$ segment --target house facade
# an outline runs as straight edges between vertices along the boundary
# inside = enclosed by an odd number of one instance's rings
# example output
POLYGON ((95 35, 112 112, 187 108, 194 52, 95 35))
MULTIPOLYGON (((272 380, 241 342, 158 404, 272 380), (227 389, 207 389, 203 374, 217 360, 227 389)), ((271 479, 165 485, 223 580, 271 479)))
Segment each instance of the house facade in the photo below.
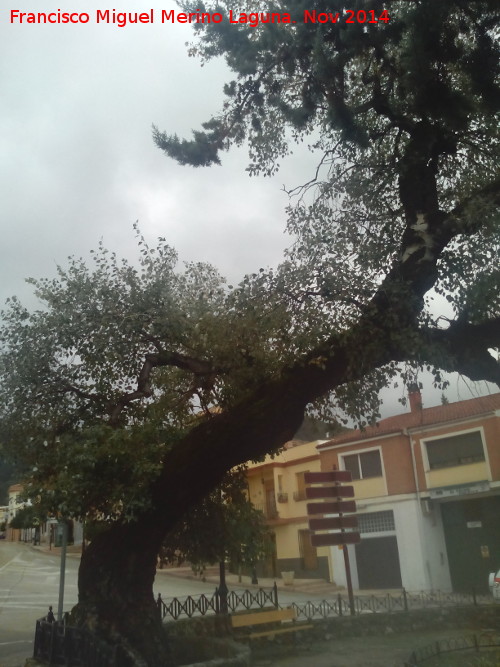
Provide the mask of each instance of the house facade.
MULTIPOLYGON (((486 591, 489 572, 500 568, 500 393, 430 408, 423 407, 420 392, 415 388, 410 394, 410 413, 385 419, 363 431, 355 431, 318 445, 321 470, 351 470, 362 542, 348 547, 354 589, 405 588, 412 591, 425 590, 486 591)), ((331 548, 331 559, 335 583, 346 585, 343 553, 338 548, 331 548)))
POLYGON ((275 548, 274 553, 265 564, 261 564, 260 576, 280 576, 280 572, 293 572, 297 578, 321 578, 331 581, 331 569, 329 563, 329 551, 327 547, 318 548, 312 547, 306 507, 304 472, 320 472, 320 458, 316 447, 321 441, 304 442, 300 441, 291 441, 286 443, 282 452, 274 457, 269 456, 261 463, 249 464, 247 474, 249 496, 252 504, 263 512, 267 523, 272 532, 275 548))

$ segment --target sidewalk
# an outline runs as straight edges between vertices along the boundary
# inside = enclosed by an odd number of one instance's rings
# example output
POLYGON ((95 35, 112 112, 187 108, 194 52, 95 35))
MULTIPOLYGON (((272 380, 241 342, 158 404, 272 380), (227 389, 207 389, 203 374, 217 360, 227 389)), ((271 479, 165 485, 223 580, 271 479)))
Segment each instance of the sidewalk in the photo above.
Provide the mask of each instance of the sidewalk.
MULTIPOLYGON (((226 581, 228 588, 233 589, 240 588, 271 589, 275 583, 279 591, 290 593, 294 592, 313 595, 317 597, 321 596, 328 600, 339 594, 347 595, 346 589, 321 579, 316 579, 295 578, 292 585, 285 584, 281 577, 273 578, 258 577, 258 584, 252 584, 250 576, 242 575, 240 580, 238 575, 226 571, 226 581)), ((170 565, 157 569, 157 577, 169 576, 194 581, 200 581, 212 583, 215 589, 219 584, 219 566, 208 566, 201 577, 193 572, 189 565, 181 566, 170 565)), ((50 546, 46 543, 41 545, 30 545, 34 550, 53 555, 60 555, 61 547, 50 546)), ((68 545, 66 556, 77 559, 81 558, 82 545, 68 545)), ((371 590, 367 591, 355 591, 355 596, 374 595, 393 592, 386 590, 371 590)))
MULTIPOLYGON (((61 554, 62 548, 60 547, 55 547, 53 544, 50 548, 46 543, 37 545, 31 544, 31 548, 36 551, 53 555, 57 556, 61 554)), ((81 557, 82 549, 81 545, 68 545, 66 552, 67 556, 80 559, 81 557)))
MULTIPOLYGON (((241 575, 241 582, 238 574, 233 574, 226 571, 226 581, 228 588, 257 588, 269 589, 273 587, 275 583, 279 591, 307 593, 317 595, 323 595, 329 598, 341 593, 345 593, 345 589, 341 588, 322 579, 294 579, 293 584, 289 585, 285 584, 281 577, 273 578, 258 578, 258 584, 251 584, 251 576, 241 575)), ((211 566, 206 569, 203 576, 196 575, 189 566, 168 566, 157 570, 157 576, 170 576, 213 583, 214 587, 219 586, 219 570, 218 566, 211 566)))

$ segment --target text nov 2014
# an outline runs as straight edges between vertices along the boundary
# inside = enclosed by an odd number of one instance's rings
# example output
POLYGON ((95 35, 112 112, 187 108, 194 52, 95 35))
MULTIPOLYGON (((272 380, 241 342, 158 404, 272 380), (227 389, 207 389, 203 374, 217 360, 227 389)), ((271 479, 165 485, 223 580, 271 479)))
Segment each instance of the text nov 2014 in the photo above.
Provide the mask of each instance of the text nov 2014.
MULTIPOLYGON (((47 12, 24 12, 14 8, 10 13, 10 24, 85 24, 94 22, 98 24, 113 24, 121 28, 125 27, 130 24, 175 23, 220 23, 227 21, 232 24, 256 27, 261 24, 274 23, 292 24, 300 22, 292 18, 291 13, 269 12, 253 12, 249 13, 229 11, 227 16, 220 12, 205 12, 197 11, 188 13, 171 10, 164 10, 158 11, 153 9, 143 12, 122 12, 115 9, 98 10, 92 15, 86 12, 55 11, 47 12)), ((347 24, 371 24, 386 23, 390 20, 386 9, 379 14, 373 10, 352 10, 346 9, 343 13, 321 12, 314 10, 303 10, 301 23, 310 24, 343 23, 347 24)))

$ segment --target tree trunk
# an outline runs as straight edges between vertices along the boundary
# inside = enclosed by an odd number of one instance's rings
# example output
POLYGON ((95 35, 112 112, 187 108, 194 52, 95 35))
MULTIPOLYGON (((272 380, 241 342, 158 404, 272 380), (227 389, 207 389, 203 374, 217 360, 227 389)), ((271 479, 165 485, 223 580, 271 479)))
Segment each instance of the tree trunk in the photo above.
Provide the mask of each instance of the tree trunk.
POLYGON ((165 667, 171 664, 166 636, 153 594, 153 586, 156 570, 157 557, 163 536, 162 527, 158 517, 151 514, 138 522, 115 526, 94 538, 83 554, 79 572, 79 602, 72 612, 72 621, 87 628, 111 644, 119 643, 129 656, 132 665, 154 667, 165 667))

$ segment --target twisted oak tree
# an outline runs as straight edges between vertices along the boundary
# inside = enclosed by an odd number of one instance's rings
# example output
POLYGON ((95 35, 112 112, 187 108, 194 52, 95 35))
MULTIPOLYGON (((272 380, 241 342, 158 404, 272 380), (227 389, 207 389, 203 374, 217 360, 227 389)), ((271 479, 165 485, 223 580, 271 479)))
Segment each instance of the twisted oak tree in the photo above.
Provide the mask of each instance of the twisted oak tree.
MULTIPOLYGON (((2 332, 2 441, 27 466, 31 492, 65 515, 103 517, 112 525, 94 539, 81 561, 76 619, 111 640, 120 639, 139 664, 167 665, 169 657, 152 593, 157 550, 184 512, 210 491, 230 468, 280 447, 298 429, 307 405, 326 412, 338 404, 359 419, 376 413, 376 393, 406 364, 440 369, 500 384, 500 367, 495 355, 500 343, 498 116, 499 101, 496 3, 429 0, 397 2, 372 0, 351 6, 391 17, 387 23, 347 23, 342 2, 286 5, 295 23, 247 25, 197 23, 198 40, 191 50, 202 58, 224 56, 236 78, 226 86, 223 110, 189 141, 155 130, 156 145, 184 165, 211 166, 232 144, 249 143, 251 174, 272 174, 295 141, 308 142, 319 164, 310 181, 292 192, 287 226, 297 239, 281 266, 248 276, 235 288, 228 287, 210 266, 190 265, 178 273, 175 254, 161 239, 155 251, 138 239, 143 252, 137 269, 100 248, 93 269, 74 259, 55 281, 33 281, 45 309, 30 314, 14 299, 4 313, 2 332), (305 9, 341 13, 338 23, 303 23, 305 9)), ((184 7, 215 12, 215 6, 184 7)), ((216 10, 228 13, 230 7, 221 3, 216 10)))

